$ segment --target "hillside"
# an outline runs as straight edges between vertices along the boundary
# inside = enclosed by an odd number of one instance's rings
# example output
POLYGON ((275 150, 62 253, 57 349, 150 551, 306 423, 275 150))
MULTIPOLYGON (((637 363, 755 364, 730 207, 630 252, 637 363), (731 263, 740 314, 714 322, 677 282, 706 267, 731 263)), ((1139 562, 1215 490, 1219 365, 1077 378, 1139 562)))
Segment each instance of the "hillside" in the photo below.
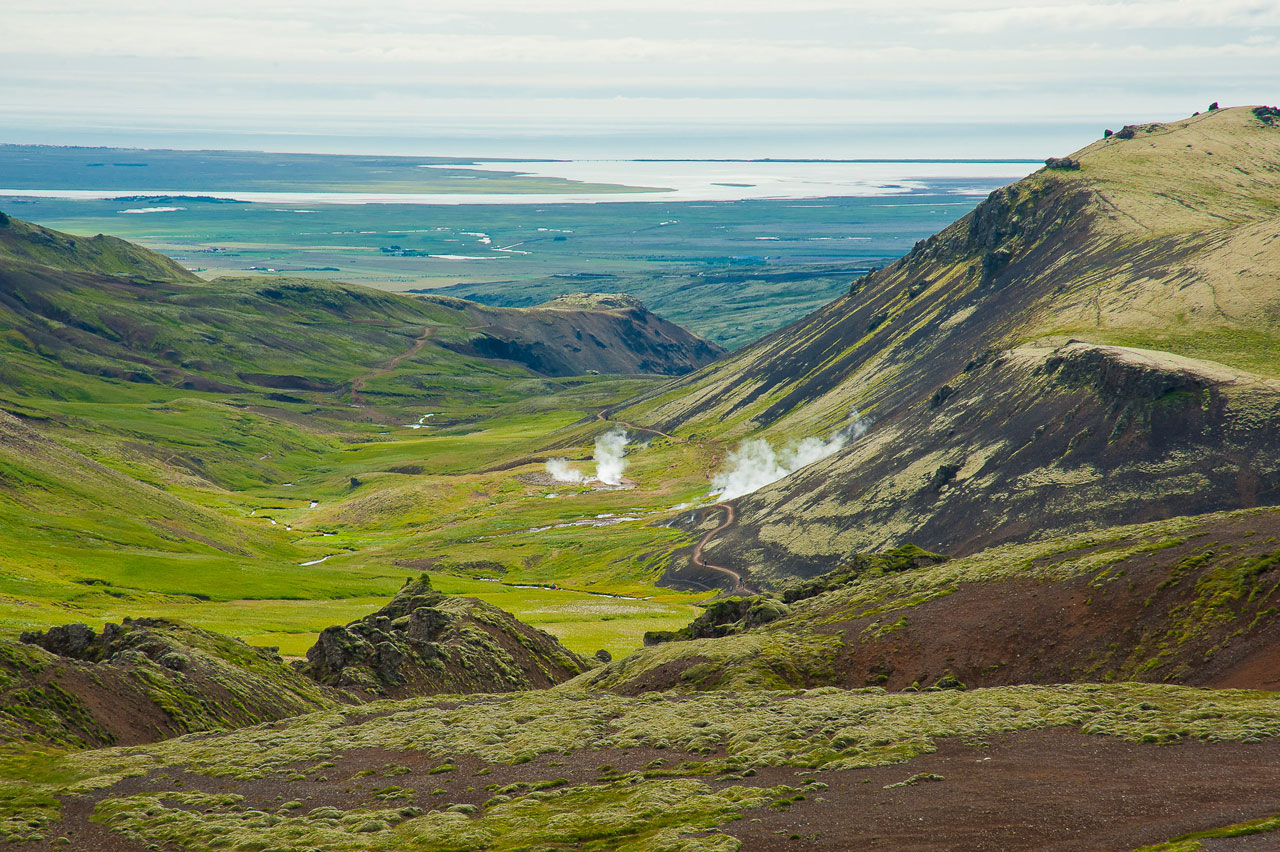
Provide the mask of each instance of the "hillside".
POLYGON ((775 441, 829 434, 857 410, 871 429, 841 452, 737 501, 737 523, 709 543, 707 554, 770 580, 819 573, 840 554, 911 544, 956 555, 1063 531, 1280 502, 1280 461, 1272 438, 1280 411, 1280 298, 1272 285, 1280 260, 1271 232, 1280 202, 1280 128, 1267 112, 1237 107, 1160 125, 1140 125, 1088 146, 1061 163, 996 192, 969 214, 886 268, 855 281, 846 297, 701 371, 612 411, 614 416, 675 434, 730 441, 757 434, 775 441))
POLYGON ((75 236, 14 219, 0 211, 0 265, 30 264, 72 271, 137 278, 198 282, 199 278, 171 259, 119 238, 99 234, 91 238, 75 236))
MULTIPOLYGON (((206 283, 166 258, 117 239, 72 237, 6 217, 0 232, 0 319, 6 384, 36 396, 49 392, 83 398, 102 392, 100 378, 228 394, 268 390, 356 396, 388 361, 418 363, 419 370, 452 377, 463 371, 512 375, 569 376, 594 372, 682 374, 714 360, 720 349, 634 305, 622 310, 492 309, 448 298, 418 299, 347 285, 299 279, 222 279, 206 283), (468 366, 477 357, 498 362, 468 366), (70 377, 60 367, 90 378, 70 377)), ((388 402, 410 402, 413 388, 399 388, 388 402)))
POLYGON ((545 376, 581 375, 586 373, 679 375, 705 365, 724 353, 723 349, 648 311, 639 300, 624 294, 585 293, 562 297, 534 308, 495 308, 431 295, 422 298, 466 312, 472 324, 467 327, 482 333, 459 345, 449 345, 457 351, 483 358, 498 358, 516 361, 545 376))
POLYGON ((638 694, 654 689, 680 691, 835 686, 846 688, 881 686, 898 692, 944 684, 974 688, 1036 683, 1143 681, 1221 688, 1280 690, 1275 651, 1280 637, 1275 596, 1280 589, 1280 509, 1266 508, 1180 518, 996 548, 954 560, 846 557, 835 573, 785 588, 779 598, 747 598, 748 608, 714 605, 689 639, 664 642, 578 678, 576 686, 638 694))

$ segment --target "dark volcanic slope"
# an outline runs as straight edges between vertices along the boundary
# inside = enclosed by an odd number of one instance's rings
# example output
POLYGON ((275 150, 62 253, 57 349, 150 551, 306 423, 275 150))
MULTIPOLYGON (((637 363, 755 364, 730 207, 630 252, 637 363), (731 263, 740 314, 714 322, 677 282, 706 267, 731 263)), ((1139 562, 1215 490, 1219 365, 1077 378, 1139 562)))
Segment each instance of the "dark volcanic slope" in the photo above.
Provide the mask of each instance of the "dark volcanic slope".
POLYGON ((1079 169, 1047 168, 989 197, 977 209, 888 268, 853 283, 849 296, 686 379, 643 397, 616 416, 670 431, 733 439, 761 431, 776 441, 830 432, 856 408, 873 423, 866 438, 846 450, 739 501, 738 522, 707 551, 731 567, 799 574, 821 573, 839 554, 911 543, 956 554, 1049 532, 1280 501, 1280 387, 1274 380, 1280 371, 1280 241, 1274 240, 1274 211, 1280 202, 1280 123, 1243 107, 1121 133, 1073 155, 1079 169))
POLYGON ((471 318, 476 336, 451 348, 470 355, 514 360, 545 376, 582 375, 588 373, 681 375, 710 363, 725 351, 720 347, 650 312, 635 298, 622 294, 573 294, 534 308, 496 308, 440 297, 423 297, 437 303, 462 310, 471 318))

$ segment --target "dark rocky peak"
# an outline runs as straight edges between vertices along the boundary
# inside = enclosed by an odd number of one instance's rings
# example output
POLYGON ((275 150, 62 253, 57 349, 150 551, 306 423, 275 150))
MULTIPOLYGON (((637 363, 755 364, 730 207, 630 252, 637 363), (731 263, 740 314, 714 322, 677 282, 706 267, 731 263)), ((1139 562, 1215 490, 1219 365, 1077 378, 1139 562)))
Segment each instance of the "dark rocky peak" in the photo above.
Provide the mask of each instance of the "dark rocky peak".
POLYGON ((297 670, 319 682, 368 697, 401 697, 445 693, 504 692, 551 686, 586 670, 587 663, 548 634, 520 622, 506 612, 475 599, 450 597, 434 590, 426 576, 407 582, 387 606, 348 625, 325 628, 297 670))

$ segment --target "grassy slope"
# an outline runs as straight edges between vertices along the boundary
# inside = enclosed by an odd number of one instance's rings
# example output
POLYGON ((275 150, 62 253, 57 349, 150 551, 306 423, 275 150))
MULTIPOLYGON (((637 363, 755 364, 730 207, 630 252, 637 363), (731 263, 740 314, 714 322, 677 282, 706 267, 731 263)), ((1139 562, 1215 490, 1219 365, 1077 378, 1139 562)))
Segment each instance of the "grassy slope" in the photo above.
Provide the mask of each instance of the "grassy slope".
MULTIPOLYGON (((72 272, 10 259, 2 265, 0 397, 8 410, 0 443, 0 622, 9 632, 77 619, 93 621, 148 614, 174 617, 301 653, 321 628, 363 615, 413 571, 396 563, 445 558, 459 563, 495 555, 510 562, 511 579, 584 585, 611 578, 630 591, 652 595, 653 559, 679 534, 655 528, 606 545, 584 528, 563 533, 549 549, 533 535, 492 546, 435 526, 478 528, 502 513, 529 527, 549 525, 621 505, 615 494, 560 502, 541 499, 544 490, 516 487, 511 472, 478 473, 509 458, 537 451, 556 430, 654 381, 645 377, 545 378, 516 363, 472 358, 435 344, 463 343, 475 334, 467 307, 318 282, 197 281, 128 243, 109 257, 66 246, 84 243, 11 220, 4 230, 16 245, 54 243, 59 252, 30 255, 74 267, 72 272), (118 276, 118 264, 136 260, 146 276, 118 276), (404 429, 429 412, 431 429, 404 429), (353 406, 352 381, 367 376, 353 406), (426 329, 428 344, 412 350, 426 329)), ((645 629, 682 621, 689 611, 679 595, 631 604, 611 622, 600 619, 603 598, 485 585, 486 589, 573 642, 576 629, 585 631, 578 651, 628 651, 645 629)), ((508 326, 525 317, 542 324, 539 312, 509 311, 497 315, 508 326)), ((598 427, 578 429, 573 440, 589 444, 598 427)))
POLYGON ((26 263, 56 267, 60 269, 184 281, 196 281, 200 279, 169 258, 124 240, 99 234, 91 238, 79 237, 16 220, 0 212, 0 258, 5 264, 26 263))
POLYGON ((882 685, 895 689, 927 687, 948 675, 972 687, 1023 683, 1145 681, 1274 689, 1278 685, 1270 663, 1278 629, 1276 596, 1280 591, 1280 510, 1268 508, 1181 518, 1000 547, 936 565, 901 571, 872 568, 838 589, 798 601, 780 619, 730 636, 670 642, 649 648, 579 678, 578 686, 633 694, 651 689, 692 690, 882 685))

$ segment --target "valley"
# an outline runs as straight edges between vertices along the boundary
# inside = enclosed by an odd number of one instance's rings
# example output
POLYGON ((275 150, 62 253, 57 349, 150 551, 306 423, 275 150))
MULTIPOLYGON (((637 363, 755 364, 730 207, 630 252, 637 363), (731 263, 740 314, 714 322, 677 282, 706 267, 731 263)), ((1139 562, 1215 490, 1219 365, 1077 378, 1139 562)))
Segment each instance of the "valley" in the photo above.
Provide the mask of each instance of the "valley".
MULTIPOLYGON (((190 253, 225 208, 225 240, 256 216, 266 241, 287 212, 153 197, 145 240, 93 235, 117 201, 41 199, 0 216, 0 837, 16 849, 191 850, 873 850, 1265 850, 1279 837, 1280 673, 1276 652, 1280 586, 1280 254, 1280 110, 1216 107, 1178 121, 1130 125, 946 213, 961 187, 908 187, 900 195, 930 212, 884 213, 867 197, 833 198, 815 214, 792 199, 546 206, 457 205, 448 226, 499 249, 541 227, 537 255, 511 255, 512 277, 425 278, 421 255, 379 251, 360 276, 216 266, 193 272, 190 253), (768 223, 774 232, 861 236, 864 225, 882 231, 866 249, 787 246, 759 262, 709 260, 768 223), (364 287, 402 261, 405 280, 364 287)), ((498 180, 537 195, 548 176, 466 175, 475 162, 445 161, 429 180, 498 180)), ((325 181, 408 181, 401 164, 353 159, 325 181)), ((328 209, 332 222, 402 216, 403 209, 328 209)), ((292 179, 334 190, 300 157, 292 179)), ((615 195, 630 188, 604 180, 581 191, 615 195)))

